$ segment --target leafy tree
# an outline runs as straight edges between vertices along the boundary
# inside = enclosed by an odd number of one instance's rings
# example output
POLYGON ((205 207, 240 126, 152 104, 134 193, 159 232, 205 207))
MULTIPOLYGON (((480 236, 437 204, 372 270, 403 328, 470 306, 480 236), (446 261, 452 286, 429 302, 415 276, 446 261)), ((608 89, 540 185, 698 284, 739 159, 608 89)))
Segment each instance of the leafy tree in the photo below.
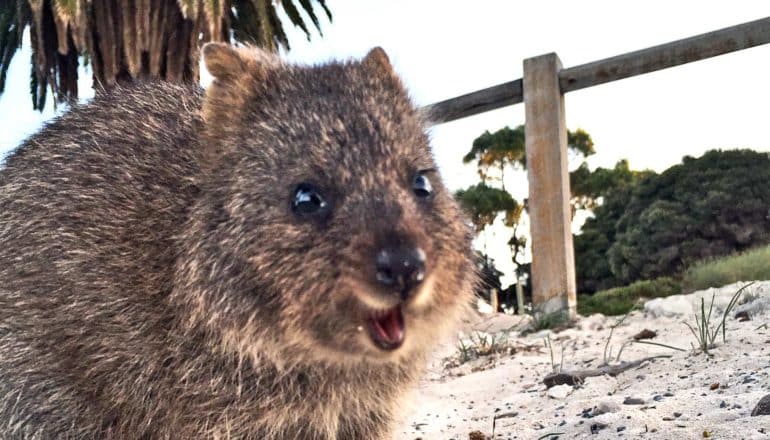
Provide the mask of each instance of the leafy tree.
MULTIPOLYGON (((462 158, 464 163, 476 162, 481 182, 468 188, 457 192, 456 197, 470 216, 478 234, 502 215, 504 226, 512 228, 512 235, 507 244, 511 247, 512 259, 517 268, 523 264, 519 259, 527 245, 526 237, 520 236, 519 227, 522 213, 526 204, 518 201, 505 189, 504 180, 506 170, 526 170, 525 128, 521 125, 515 128, 505 127, 493 133, 486 131, 473 142, 471 150, 462 158), (489 185, 493 181, 500 181, 500 189, 489 185)), ((581 129, 568 133, 568 149, 571 155, 586 157, 594 153, 594 144, 589 134, 581 129)))
MULTIPOLYGON (((138 79, 160 79, 174 81, 198 81, 198 46, 207 41, 230 41, 231 37, 238 42, 255 44, 275 53, 281 47, 289 49, 288 40, 276 8, 281 6, 292 24, 301 28, 309 39, 311 34, 300 12, 304 11, 320 32, 320 25, 315 6, 311 0, 193 0, 125 0, 111 1, 89 0, 0 0, 0 94, 4 88, 6 74, 13 55, 21 45, 23 31, 29 26, 33 53, 32 57, 31 92, 34 109, 42 109, 46 101, 47 90, 51 89, 59 101, 77 98, 77 68, 81 61, 92 64, 95 86, 105 88, 138 79)), ((323 0, 315 0, 331 21, 331 14, 323 0)))
POLYGON ((654 175, 652 171, 632 171, 627 160, 622 160, 617 162, 614 168, 600 168, 590 171, 585 163, 570 174, 573 209, 587 209, 593 212, 594 216, 586 220, 579 234, 573 237, 578 291, 582 293, 589 293, 614 287, 618 284, 610 267, 607 254, 615 239, 615 225, 624 213, 633 188, 643 178, 654 175))
POLYGON ((578 209, 585 209, 592 210, 597 207, 601 198, 605 197, 612 192, 635 182, 642 176, 646 175, 649 171, 640 172, 631 170, 628 161, 624 159, 617 162, 614 168, 598 168, 593 171, 589 169, 588 165, 585 161, 576 169, 570 173, 570 185, 574 207, 578 209))
POLYGON ((617 221, 614 240, 608 252, 611 270, 618 282, 625 283, 676 273, 689 264, 697 260, 743 250, 755 246, 770 243, 770 155, 749 150, 733 150, 729 151, 711 150, 699 158, 685 157, 682 163, 668 169, 659 175, 644 177, 633 191, 623 213, 617 221))
MULTIPOLYGON (((476 162, 481 180, 485 183, 490 177, 490 169, 499 170, 502 188, 505 189, 502 181, 507 167, 518 169, 526 169, 525 125, 520 125, 515 128, 505 127, 493 133, 486 131, 473 142, 471 150, 463 158, 464 163, 476 162)), ((586 157, 595 153, 593 141, 588 133, 579 128, 574 132, 568 131, 568 151, 576 156, 586 157)))
POLYGON ((508 243, 512 250, 514 263, 519 264, 517 259, 526 244, 525 238, 517 237, 516 233, 523 209, 523 206, 504 190, 488 186, 485 182, 481 182, 466 189, 457 191, 455 195, 461 206, 470 216, 475 228, 476 233, 480 233, 488 226, 492 225, 497 217, 502 213, 504 225, 514 228, 513 236, 508 243))
POLYGON ((477 233, 483 231, 487 226, 491 225, 498 216, 502 213, 504 214, 504 224, 507 226, 512 226, 519 221, 522 210, 522 206, 507 192, 501 189, 488 186, 486 183, 482 182, 466 189, 457 191, 455 195, 461 205, 471 217, 477 233))

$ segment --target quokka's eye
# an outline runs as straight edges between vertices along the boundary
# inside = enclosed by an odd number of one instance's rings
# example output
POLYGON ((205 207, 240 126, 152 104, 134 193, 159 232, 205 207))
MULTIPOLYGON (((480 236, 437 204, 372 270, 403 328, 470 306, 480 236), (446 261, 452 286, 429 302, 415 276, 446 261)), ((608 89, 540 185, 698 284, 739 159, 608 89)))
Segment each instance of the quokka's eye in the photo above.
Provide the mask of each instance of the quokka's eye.
POLYGON ((432 185, 430 179, 426 176, 424 172, 420 172, 415 176, 412 187, 414 194, 419 198, 427 199, 432 196, 433 192, 432 185))
POLYGON ((296 188, 294 192, 292 204, 292 209, 295 214, 300 217, 322 217, 326 215, 330 212, 330 205, 326 200, 317 187, 308 183, 300 183, 296 188))

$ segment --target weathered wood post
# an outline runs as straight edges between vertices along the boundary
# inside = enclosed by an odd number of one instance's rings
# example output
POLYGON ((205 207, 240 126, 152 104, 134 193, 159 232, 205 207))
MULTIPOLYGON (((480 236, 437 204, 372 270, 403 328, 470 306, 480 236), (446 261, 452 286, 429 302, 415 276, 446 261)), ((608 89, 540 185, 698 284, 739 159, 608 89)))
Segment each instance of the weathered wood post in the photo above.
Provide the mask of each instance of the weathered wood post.
POLYGON ((532 246, 532 276, 533 302, 537 313, 546 314, 564 312, 572 319, 576 316, 576 290, 573 243, 571 229, 570 192, 567 158, 567 132, 565 120, 564 100, 559 83, 559 73, 562 67, 556 54, 552 53, 524 60, 523 92, 525 107, 525 125, 526 153, 529 188, 529 210, 532 246))

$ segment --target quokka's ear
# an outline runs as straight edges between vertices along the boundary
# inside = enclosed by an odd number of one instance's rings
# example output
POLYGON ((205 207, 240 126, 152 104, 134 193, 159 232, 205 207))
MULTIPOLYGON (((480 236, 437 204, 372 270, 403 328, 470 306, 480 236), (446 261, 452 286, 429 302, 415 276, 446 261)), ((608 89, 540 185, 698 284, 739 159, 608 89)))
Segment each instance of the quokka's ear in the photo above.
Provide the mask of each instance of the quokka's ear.
POLYGON ((269 69, 277 67, 281 64, 277 56, 255 47, 247 47, 237 48, 225 43, 212 42, 204 45, 202 49, 202 54, 206 68, 215 79, 224 80, 237 78, 245 74, 250 73, 256 76, 261 76, 269 69))
POLYGON ((364 58, 362 62, 364 66, 372 71, 382 75, 395 76, 395 72, 386 53, 382 48, 378 46, 370 50, 364 58))
POLYGON ((238 50, 228 44, 216 42, 204 44, 202 50, 202 54, 206 68, 212 76, 218 79, 223 79, 240 76, 241 74, 245 73, 246 67, 238 50))

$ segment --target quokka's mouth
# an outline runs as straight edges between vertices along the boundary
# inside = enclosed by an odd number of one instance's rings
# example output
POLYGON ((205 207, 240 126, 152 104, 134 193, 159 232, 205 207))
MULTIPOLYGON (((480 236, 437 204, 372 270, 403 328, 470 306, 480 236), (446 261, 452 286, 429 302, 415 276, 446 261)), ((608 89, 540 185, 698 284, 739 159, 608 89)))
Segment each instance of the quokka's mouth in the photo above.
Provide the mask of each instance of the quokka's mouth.
POLYGON ((389 351, 399 348, 403 344, 405 333, 405 323, 401 307, 400 305, 385 311, 373 313, 366 321, 369 333, 375 344, 381 349, 389 351))

